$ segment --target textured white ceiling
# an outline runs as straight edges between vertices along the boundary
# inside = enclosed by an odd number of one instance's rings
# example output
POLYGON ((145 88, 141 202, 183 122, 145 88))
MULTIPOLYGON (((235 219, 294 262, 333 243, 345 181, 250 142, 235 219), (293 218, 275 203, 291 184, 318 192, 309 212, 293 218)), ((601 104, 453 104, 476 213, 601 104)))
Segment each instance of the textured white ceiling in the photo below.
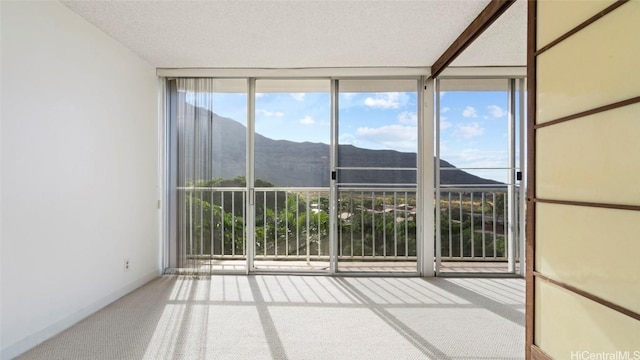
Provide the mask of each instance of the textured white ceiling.
POLYGON ((460 55, 450 66, 526 66, 527 17, 527 0, 518 0, 460 55))
MULTIPOLYGON (((164 68, 294 68, 321 67, 377 67, 430 66, 447 48, 489 2, 489 0, 323 0, 279 0, 137 1, 64 1, 65 5, 126 46, 155 67, 164 68)), ((491 47, 490 51, 472 48, 456 62, 456 66, 501 65, 525 65, 526 13, 507 10, 515 19, 498 19, 505 25, 478 40, 491 47)))

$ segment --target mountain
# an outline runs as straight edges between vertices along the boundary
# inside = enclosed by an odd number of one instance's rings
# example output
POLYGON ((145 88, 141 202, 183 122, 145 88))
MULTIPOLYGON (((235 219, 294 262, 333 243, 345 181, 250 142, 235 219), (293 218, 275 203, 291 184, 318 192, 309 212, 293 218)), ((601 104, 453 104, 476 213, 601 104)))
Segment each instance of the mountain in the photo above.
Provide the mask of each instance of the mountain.
MULTIPOLYGON (((330 169, 330 146, 322 143, 298 142, 271 139, 256 133, 254 138, 255 150, 255 177, 269 181, 277 186, 318 187, 329 187, 330 169)), ((198 137, 197 144, 187 141, 186 148, 198 148, 197 156, 210 166, 200 169, 201 179, 212 178, 232 178, 245 173, 246 145, 246 127, 232 119, 221 117, 205 109, 198 108, 199 122, 189 130, 210 136, 211 141, 207 141, 207 136, 198 137)), ((340 145, 338 149, 338 162, 341 167, 389 167, 416 168, 416 154, 389 150, 373 150, 360 148, 350 145, 340 145)), ((416 182, 416 172, 404 170, 343 170, 337 175, 340 183, 403 183, 410 184, 416 182)), ((496 181, 482 178, 457 169, 441 172, 441 184, 502 184, 496 181)), ((451 164, 441 159, 440 167, 456 168, 451 164)))

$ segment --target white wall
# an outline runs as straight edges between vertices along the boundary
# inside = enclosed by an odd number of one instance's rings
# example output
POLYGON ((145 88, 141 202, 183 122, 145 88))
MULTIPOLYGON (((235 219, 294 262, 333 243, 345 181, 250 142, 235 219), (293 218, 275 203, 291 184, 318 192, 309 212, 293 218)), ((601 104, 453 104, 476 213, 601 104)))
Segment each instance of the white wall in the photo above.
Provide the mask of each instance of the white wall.
POLYGON ((1 313, 1 346, 3 359, 13 357, 157 275, 160 270, 159 255, 157 195, 157 98, 158 80, 152 66, 57 2, 1 2, 1 313), (126 258, 130 259, 131 269, 125 273, 123 263, 126 258))

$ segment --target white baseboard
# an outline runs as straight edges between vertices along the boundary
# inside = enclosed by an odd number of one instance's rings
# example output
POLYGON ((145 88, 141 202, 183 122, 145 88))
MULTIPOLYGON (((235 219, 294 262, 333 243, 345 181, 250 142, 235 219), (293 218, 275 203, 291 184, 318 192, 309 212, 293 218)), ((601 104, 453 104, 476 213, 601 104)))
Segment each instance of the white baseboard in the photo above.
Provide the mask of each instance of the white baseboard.
POLYGON ((156 270, 144 276, 140 279, 114 292, 107 296, 53 324, 44 329, 0 350, 0 360, 10 360, 31 349, 43 342, 51 338, 91 315, 124 296, 161 275, 162 270, 156 270))

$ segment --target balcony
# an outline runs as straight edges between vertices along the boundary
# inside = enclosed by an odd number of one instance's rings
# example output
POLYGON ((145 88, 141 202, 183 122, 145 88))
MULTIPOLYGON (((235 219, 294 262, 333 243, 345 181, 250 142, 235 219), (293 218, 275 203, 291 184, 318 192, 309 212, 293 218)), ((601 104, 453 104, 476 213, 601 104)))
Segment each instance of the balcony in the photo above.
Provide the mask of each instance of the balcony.
MULTIPOLYGON (((338 272, 374 272, 415 273, 417 268, 416 188, 340 188, 337 201, 336 222, 338 272)), ((308 187, 290 188, 263 187, 255 189, 255 212, 254 217, 255 249, 253 263, 255 270, 328 271, 330 264, 330 229, 329 189, 308 187)), ((181 251, 181 265, 176 271, 181 274, 208 274, 220 271, 245 271, 247 264, 247 232, 250 228, 248 221, 246 187, 183 187, 178 189, 180 201, 178 224, 178 242, 184 245, 181 251)), ((442 189, 440 199, 440 219, 436 233, 440 233, 440 272, 504 273, 507 269, 509 249, 509 236, 517 236, 507 230, 508 209, 506 188, 456 188, 442 189)), ((520 262, 516 248, 514 262, 520 262)))

